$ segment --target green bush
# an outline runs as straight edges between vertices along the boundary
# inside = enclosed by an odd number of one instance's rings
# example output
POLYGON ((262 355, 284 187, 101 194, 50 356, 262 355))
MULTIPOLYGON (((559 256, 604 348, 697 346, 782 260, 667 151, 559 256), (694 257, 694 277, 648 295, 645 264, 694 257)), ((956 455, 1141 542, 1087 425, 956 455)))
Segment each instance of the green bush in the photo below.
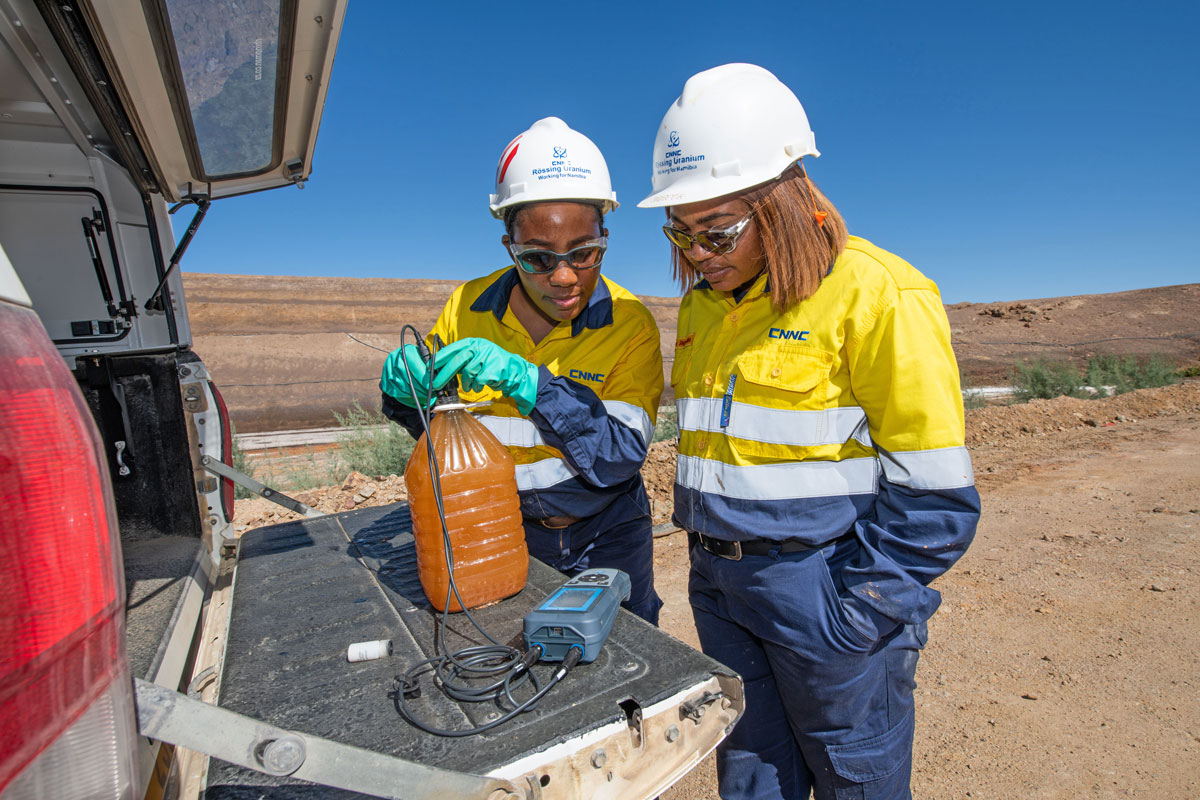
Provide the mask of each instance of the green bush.
POLYGON ((1062 396, 1079 397, 1115 395, 1138 389, 1165 386, 1176 382, 1181 376, 1169 359, 1160 355, 1153 355, 1143 359, 1131 355, 1122 357, 1111 354, 1101 354, 1090 358, 1082 371, 1067 362, 1039 359, 1015 364, 1010 378, 1018 401, 1040 398, 1046 399, 1062 396))
POLYGON ((652 443, 674 439, 678 437, 677 410, 674 408, 667 408, 665 407, 658 412, 656 425, 652 441, 652 443))
POLYGON ((1079 371, 1070 363, 1041 358, 1019 363, 1014 365, 1010 378, 1017 400, 1023 402, 1032 399, 1048 399, 1061 396, 1083 397, 1086 393, 1081 386, 1082 380, 1079 371))
POLYGON ((986 398, 980 393, 968 390, 963 393, 963 404, 964 410, 969 410, 983 408, 988 405, 986 398))
POLYGON ((345 430, 340 434, 341 456, 346 472, 357 471, 370 476, 402 475, 415 443, 411 436, 400 426, 391 422, 378 411, 368 411, 357 402, 343 415, 334 413, 338 423, 345 430))
POLYGON ((294 491, 303 491, 338 484, 343 480, 348 471, 341 467, 339 460, 335 458, 330 462, 323 465, 319 462, 317 455, 310 450, 306 450, 302 461, 292 463, 287 470, 286 485, 294 491))
MULTIPOLYGON (((250 463, 247 453, 240 446, 237 439, 236 428, 231 425, 232 453, 232 468, 250 477, 255 477, 255 467, 250 463)), ((235 482, 234 487, 235 499, 247 499, 258 495, 243 487, 235 482)))
POLYGON ((1183 378, 1200 377, 1200 365, 1193 365, 1195 366, 1182 367, 1177 370, 1175 374, 1177 378, 1183 378))
POLYGON ((974 382, 962 376, 961 381, 961 391, 963 398, 963 404, 965 410, 982 408, 988 405, 987 401, 974 382))
POLYGON ((1176 382, 1177 378, 1174 366, 1165 358, 1159 355, 1154 355, 1141 360, 1134 356, 1119 357, 1111 354, 1102 354, 1089 359, 1086 371, 1087 384, 1099 391, 1101 395, 1108 394, 1116 395, 1137 389, 1165 386, 1176 382), (1108 387, 1107 391, 1101 387, 1108 387))
POLYGON ((306 449, 302 455, 285 453, 281 447, 266 465, 259 479, 264 485, 285 493, 293 493, 327 486, 340 483, 348 472, 337 459, 323 463, 313 451, 306 449))

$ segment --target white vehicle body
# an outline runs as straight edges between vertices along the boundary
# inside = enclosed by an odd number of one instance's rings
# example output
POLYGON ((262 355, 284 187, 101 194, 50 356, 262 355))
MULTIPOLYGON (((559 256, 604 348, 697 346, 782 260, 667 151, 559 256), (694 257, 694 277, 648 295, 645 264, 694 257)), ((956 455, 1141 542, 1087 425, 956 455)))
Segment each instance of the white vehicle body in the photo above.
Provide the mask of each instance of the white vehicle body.
MULTIPOLYGON (((219 708, 239 567, 239 539, 233 534, 233 484, 204 465, 208 459, 232 463, 231 428, 219 391, 194 352, 178 265, 211 204, 224 197, 306 182, 347 0, 248 0, 223 5, 200 0, 0 0, 0 484, 0 548, 6 592, 0 600, 7 649, 0 654, 0 798, 199 797, 210 791, 209 755, 281 778, 273 797, 284 797, 290 777, 380 796, 489 797, 652 796, 685 773, 723 737, 742 709, 739 679, 723 672, 652 695, 643 707, 628 697, 612 717, 546 737, 486 768, 489 778, 348 744, 219 708), (177 210, 191 218, 178 242, 170 221, 177 210), (607 770, 598 770, 595 750, 609 753, 607 770)), ((343 548, 327 557, 366 575, 363 565, 343 548)), ((394 713, 380 705, 380 729, 398 726, 394 713)), ((287 618, 271 634, 289 635, 287 618)))

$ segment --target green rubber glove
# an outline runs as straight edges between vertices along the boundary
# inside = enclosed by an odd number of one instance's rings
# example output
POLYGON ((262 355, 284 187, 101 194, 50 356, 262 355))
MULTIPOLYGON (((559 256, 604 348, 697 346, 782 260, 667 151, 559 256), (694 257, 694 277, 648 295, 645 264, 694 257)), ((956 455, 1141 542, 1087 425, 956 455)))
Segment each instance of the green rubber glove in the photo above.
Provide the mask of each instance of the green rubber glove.
POLYGON ((422 399, 426 408, 431 404, 428 389, 429 376, 426 363, 421 357, 415 345, 409 344, 390 353, 385 360, 380 381, 380 389, 399 402, 411 408, 417 408, 409 380, 409 375, 415 385, 417 397, 422 399))
POLYGON ((464 390, 474 392, 490 387, 515 400, 519 412, 526 415, 534 408, 538 387, 538 370, 537 366, 489 341, 481 338, 465 338, 449 344, 437 352, 434 362, 436 367, 434 388, 439 389, 448 383, 455 375, 459 375, 464 390))

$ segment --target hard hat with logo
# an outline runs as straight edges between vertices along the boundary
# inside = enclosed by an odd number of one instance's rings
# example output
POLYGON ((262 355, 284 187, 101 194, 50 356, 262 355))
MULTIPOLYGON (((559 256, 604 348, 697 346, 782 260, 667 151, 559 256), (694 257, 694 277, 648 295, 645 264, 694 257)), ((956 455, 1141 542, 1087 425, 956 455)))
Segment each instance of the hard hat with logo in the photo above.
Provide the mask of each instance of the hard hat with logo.
POLYGON ((493 216, 502 220, 506 208, 532 202, 555 200, 574 200, 597 204, 605 214, 619 207, 605 160, 596 145, 584 135, 572 129, 558 117, 547 117, 536 122, 526 131, 513 139, 503 151, 497 167, 495 193, 490 195, 490 206, 493 216))
POLYGON ((638 207, 659 207, 684 204, 715 198, 765 183, 775 178, 805 155, 819 156, 806 113, 794 93, 766 69, 754 65, 737 63, 711 68, 688 79, 679 98, 670 106, 659 128, 653 150, 652 193, 638 207))

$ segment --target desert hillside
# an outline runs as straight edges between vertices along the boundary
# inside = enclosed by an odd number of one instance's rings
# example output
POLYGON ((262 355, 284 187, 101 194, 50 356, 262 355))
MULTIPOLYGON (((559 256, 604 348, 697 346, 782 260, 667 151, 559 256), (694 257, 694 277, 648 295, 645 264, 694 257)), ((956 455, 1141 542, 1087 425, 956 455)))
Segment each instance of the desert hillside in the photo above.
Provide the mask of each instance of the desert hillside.
MULTIPOLYGON (((207 364, 223 392, 239 433, 334 425, 333 415, 358 401, 365 407, 378 407, 378 375, 385 354, 400 344, 400 328, 409 323, 422 332, 429 330, 457 281, 251 276, 184 273, 184 279, 195 350, 207 364)), ((966 383, 977 385, 1002 384, 1012 363, 1022 358, 1048 356, 1082 361, 1098 352, 1146 354, 1160 353, 1187 364, 1200 362, 1200 283, 1115 293, 947 306, 955 348, 966 383)), ((673 350, 678 298, 642 297, 659 324, 667 370, 673 350)))

